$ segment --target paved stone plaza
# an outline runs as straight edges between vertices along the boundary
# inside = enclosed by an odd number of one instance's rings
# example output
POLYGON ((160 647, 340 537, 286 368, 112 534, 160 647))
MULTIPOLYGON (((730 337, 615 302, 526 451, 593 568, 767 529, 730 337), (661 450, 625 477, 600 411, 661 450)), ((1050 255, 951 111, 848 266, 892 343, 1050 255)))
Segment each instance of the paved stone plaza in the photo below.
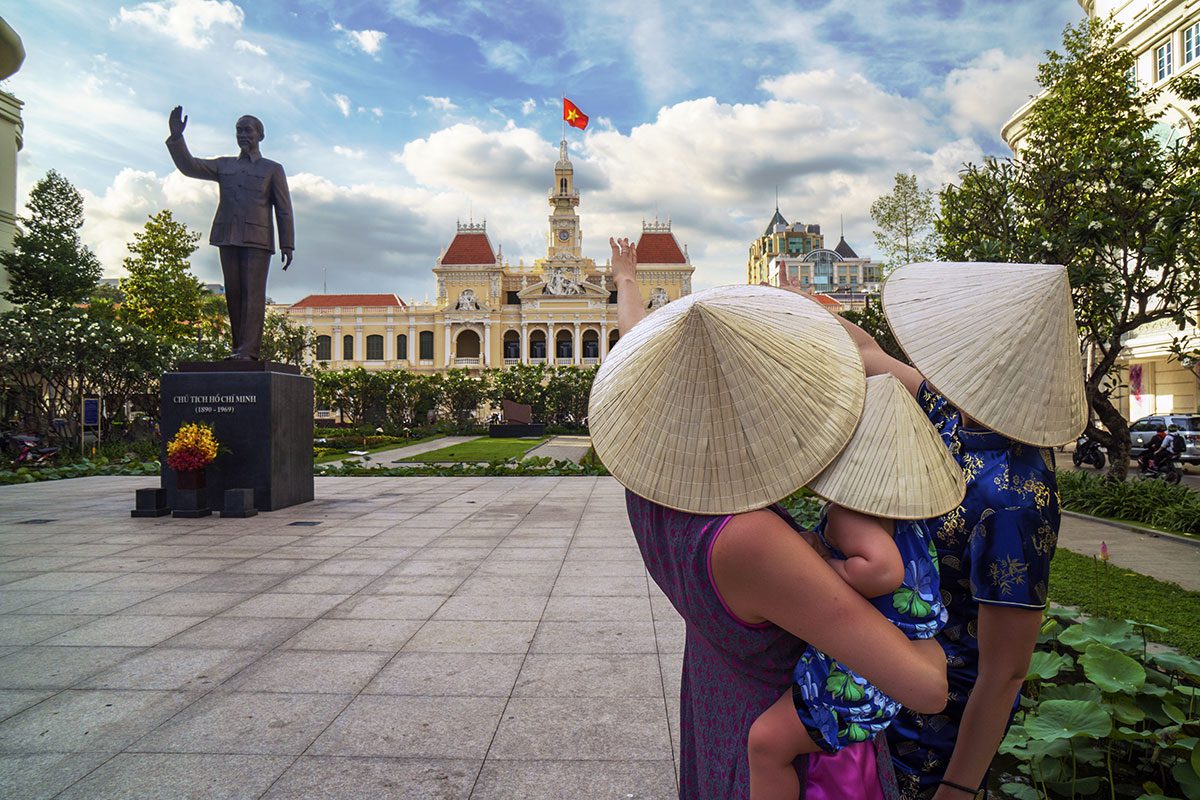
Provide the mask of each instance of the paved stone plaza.
POLYGON ((622 489, 609 478, 321 478, 314 503, 248 519, 129 519, 135 488, 155 483, 147 478, 89 478, 0 488, 0 798, 556 798, 674 798, 682 622, 647 577, 626 520, 622 489))

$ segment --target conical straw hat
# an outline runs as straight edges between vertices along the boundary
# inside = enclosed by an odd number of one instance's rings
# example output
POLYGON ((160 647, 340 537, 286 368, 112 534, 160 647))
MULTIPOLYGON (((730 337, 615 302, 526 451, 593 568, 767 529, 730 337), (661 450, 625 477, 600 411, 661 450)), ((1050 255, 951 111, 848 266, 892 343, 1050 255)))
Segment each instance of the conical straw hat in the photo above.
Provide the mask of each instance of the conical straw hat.
POLYGON ((929 382, 967 416, 1012 439, 1040 447, 1060 445, 1074 440, 1086 425, 1088 409, 1084 388, 1080 352, 1066 269, 1058 265, 982 263, 918 263, 899 268, 887 279, 882 292, 882 308, 900 346, 929 382))
POLYGON ((965 480, 961 470, 938 434, 912 396, 900 381, 891 375, 878 375, 868 378, 865 405, 861 421, 846 448, 809 486, 812 491, 831 502, 862 513, 892 519, 926 519, 948 513, 961 503, 965 492, 965 480))
POLYGON ((817 475, 847 443, 859 419, 865 395, 865 376, 859 351, 836 319, 808 299, 769 286, 728 286, 706 290, 681 298, 651 313, 619 341, 597 372, 590 399, 589 427, 596 454, 618 481, 635 493, 667 507, 699 514, 738 513, 764 507, 789 495, 817 475))

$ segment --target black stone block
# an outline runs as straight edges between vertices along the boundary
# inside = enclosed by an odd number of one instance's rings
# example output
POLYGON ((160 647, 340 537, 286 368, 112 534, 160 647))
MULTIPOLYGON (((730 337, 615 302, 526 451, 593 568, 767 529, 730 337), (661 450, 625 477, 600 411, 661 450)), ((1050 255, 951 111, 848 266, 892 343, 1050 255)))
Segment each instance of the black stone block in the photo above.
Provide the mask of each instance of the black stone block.
POLYGON ((546 424, 542 423, 504 423, 489 425, 489 437, 496 438, 506 438, 537 437, 545 435, 546 424))
POLYGON ((220 517, 244 518, 254 516, 258 513, 254 505, 254 489, 240 488, 238 489, 226 489, 224 493, 224 502, 220 517))
MULTIPOLYGON (((276 371, 167 372, 162 378, 161 411, 163 482, 171 508, 179 508, 174 472, 166 466, 165 445, 184 423, 205 422, 212 426, 221 449, 215 461, 205 469, 209 496, 223 503, 226 489, 252 488, 255 497, 249 507, 265 512, 311 501, 314 496, 312 439, 313 433, 313 380, 306 376, 276 371)), ((215 362, 221 364, 262 364, 258 362, 215 362)))
POLYGON ((131 510, 131 517, 137 518, 166 516, 171 513, 171 509, 167 504, 166 493, 163 489, 146 488, 136 490, 136 500, 135 509, 131 510))
POLYGON ((179 518, 197 518, 211 515, 211 510, 208 505, 206 488, 198 489, 176 489, 172 515, 179 518))

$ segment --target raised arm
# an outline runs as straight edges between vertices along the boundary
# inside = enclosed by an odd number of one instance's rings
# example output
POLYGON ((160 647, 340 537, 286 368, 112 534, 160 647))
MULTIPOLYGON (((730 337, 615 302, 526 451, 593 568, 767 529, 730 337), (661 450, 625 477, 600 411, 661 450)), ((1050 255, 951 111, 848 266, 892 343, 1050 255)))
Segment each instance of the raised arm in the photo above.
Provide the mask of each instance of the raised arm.
POLYGON ((727 524, 712 548, 711 563, 716 587, 733 613, 747 622, 771 621, 853 669, 895 700, 920 713, 937 713, 945 707, 948 693, 945 654, 934 639, 911 641, 830 569, 814 550, 773 512, 764 510, 736 516, 727 524))
POLYGON ((182 174, 188 177, 205 180, 218 180, 217 163, 215 159, 196 159, 190 152, 182 135, 188 119, 182 112, 182 107, 177 106, 172 110, 169 120, 170 135, 166 141, 167 148, 176 166, 182 174))
POLYGON ((618 295, 618 326, 620 333, 624 335, 646 316, 647 312, 636 278, 637 262, 636 245, 630 243, 627 238, 616 240, 610 237, 610 245, 613 251, 611 260, 614 282, 618 295))
POLYGON ((859 349, 867 375, 890 374, 898 378, 915 397, 924 379, 923 375, 915 368, 887 354, 877 342, 865 330, 841 316, 836 314, 838 320, 849 333, 859 349))

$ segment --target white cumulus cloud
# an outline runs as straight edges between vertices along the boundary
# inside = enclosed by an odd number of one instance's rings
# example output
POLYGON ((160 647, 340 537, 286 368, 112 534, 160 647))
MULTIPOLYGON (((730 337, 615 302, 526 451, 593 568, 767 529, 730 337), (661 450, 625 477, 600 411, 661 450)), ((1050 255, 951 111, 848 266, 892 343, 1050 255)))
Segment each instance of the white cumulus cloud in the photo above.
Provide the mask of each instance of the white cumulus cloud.
POLYGON ((244 20, 244 11, 230 0, 161 0, 157 2, 145 2, 130 8, 120 7, 117 18, 112 19, 112 23, 139 26, 168 37, 183 46, 193 49, 203 49, 212 43, 212 30, 220 25, 240 29, 244 20))
POLYGON ((1039 90, 1036 79, 1038 59, 1037 55, 1009 56, 997 48, 982 53, 966 66, 950 72, 945 79, 944 92, 952 114, 948 123, 959 134, 978 132, 998 136, 1002 125, 1016 109, 1039 90))
POLYGON ((240 39, 235 42, 235 49, 242 52, 247 52, 255 55, 264 56, 268 54, 263 47, 243 39, 240 39))
POLYGON ((447 97, 439 97, 426 95, 422 97, 433 109, 447 112, 457 110, 458 106, 447 97))
POLYGON ((348 117, 353 106, 349 97, 343 94, 334 94, 332 100, 344 117, 348 117))
POLYGON ((334 145, 333 148, 334 153, 340 156, 356 160, 360 160, 366 158, 366 151, 362 149, 351 148, 339 145, 334 145))
POLYGON ((335 22, 333 29, 345 35, 345 41, 353 47, 368 55, 377 57, 387 36, 385 32, 370 29, 358 30, 353 30, 345 27, 335 22))
POLYGON ((537 104, 535 100, 531 98, 528 98, 521 103, 521 110, 523 115, 528 115, 536 110, 537 104))

